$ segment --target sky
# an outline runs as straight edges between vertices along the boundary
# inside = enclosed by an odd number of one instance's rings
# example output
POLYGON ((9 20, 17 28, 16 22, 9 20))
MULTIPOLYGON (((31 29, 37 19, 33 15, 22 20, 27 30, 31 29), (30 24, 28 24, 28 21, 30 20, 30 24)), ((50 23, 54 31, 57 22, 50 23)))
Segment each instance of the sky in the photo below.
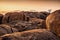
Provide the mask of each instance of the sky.
POLYGON ((1 12, 8 11, 19 11, 17 10, 22 11, 48 11, 50 9, 53 11, 60 9, 60 1, 59 0, 53 1, 55 0, 51 1, 53 0, 30 0, 32 1, 28 0, 24 1, 26 0, 21 0, 19 1, 0 1, 0 12, 3 11, 1 12))

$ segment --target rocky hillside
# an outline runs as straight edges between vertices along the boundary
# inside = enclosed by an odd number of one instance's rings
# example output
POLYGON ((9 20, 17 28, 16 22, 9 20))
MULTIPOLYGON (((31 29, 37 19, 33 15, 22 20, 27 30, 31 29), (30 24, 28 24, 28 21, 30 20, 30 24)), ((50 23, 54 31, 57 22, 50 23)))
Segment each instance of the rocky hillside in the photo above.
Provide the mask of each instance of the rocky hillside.
POLYGON ((51 13, 45 12, 47 11, 37 12, 25 11, 15 12, 17 11, 12 12, 8 12, 4 14, 6 15, 0 14, 0 40, 60 40, 60 30, 59 32, 60 28, 60 10, 57 10, 51 13))

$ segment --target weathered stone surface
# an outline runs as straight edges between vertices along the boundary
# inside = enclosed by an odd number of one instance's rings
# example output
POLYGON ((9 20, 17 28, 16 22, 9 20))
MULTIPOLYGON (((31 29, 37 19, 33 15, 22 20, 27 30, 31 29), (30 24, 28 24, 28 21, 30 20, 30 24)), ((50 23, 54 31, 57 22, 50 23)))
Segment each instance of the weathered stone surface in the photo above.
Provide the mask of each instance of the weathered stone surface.
POLYGON ((60 36, 60 10, 57 10, 55 11, 48 16, 46 20, 46 23, 48 30, 52 31, 52 32, 58 36, 60 36))
POLYGON ((18 30, 14 28, 12 28, 8 25, 4 24, 1 24, 0 27, 0 36, 4 35, 5 34, 13 33, 14 32, 18 32, 18 30))
POLYGON ((9 12, 5 14, 3 18, 2 23, 9 23, 15 21, 29 21, 31 17, 32 18, 44 19, 44 21, 49 14, 48 12, 25 12, 21 11, 23 12, 9 12))
POLYGON ((7 12, 3 18, 3 22, 2 20, 3 23, 7 23, 15 21, 19 21, 22 20, 22 16, 23 16, 21 13, 17 12, 8 12, 8 14, 7 12))
POLYGON ((17 21, 10 23, 11 27, 18 29, 19 31, 23 31, 35 29, 46 29, 45 20, 41 19, 33 18, 29 21, 25 21, 15 22, 17 21))
POLYGON ((0 40, 58 40, 56 36, 52 33, 48 31, 45 29, 34 29, 36 30, 32 30, 21 32, 20 32, 9 34, 4 35, 0 37, 0 40))
POLYGON ((33 25, 37 25, 37 28, 39 25, 40 28, 44 28, 45 30, 46 26, 45 20, 36 18, 31 18, 30 20, 33 24, 31 25, 35 24, 33 25))
POLYGON ((45 20, 46 18, 49 14, 48 12, 38 12, 34 14, 36 18, 43 19, 45 20))
POLYGON ((46 17, 51 13, 49 13, 45 11, 41 12, 27 12, 29 11, 23 13, 27 16, 25 17, 33 18, 44 19, 45 21, 46 17))

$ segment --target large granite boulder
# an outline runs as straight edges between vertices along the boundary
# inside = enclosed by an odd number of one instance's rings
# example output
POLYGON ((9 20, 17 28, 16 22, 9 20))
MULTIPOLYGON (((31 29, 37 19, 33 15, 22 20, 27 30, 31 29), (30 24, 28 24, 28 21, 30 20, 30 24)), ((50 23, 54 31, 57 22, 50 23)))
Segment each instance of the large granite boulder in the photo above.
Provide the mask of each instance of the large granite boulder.
POLYGON ((0 40, 58 40, 56 36, 52 33, 49 31, 45 29, 34 29, 36 30, 32 30, 21 32, 20 32, 9 34, 4 35, 0 37, 0 40))
POLYGON ((1 24, 0 27, 0 36, 4 35, 5 34, 13 33, 14 32, 18 32, 18 30, 14 28, 11 28, 9 25, 5 24, 1 24))
POLYGON ((16 12, 9 12, 5 14, 3 18, 2 23, 9 23, 13 21, 18 21, 22 20, 22 15, 23 17, 22 13, 16 12))
POLYGON ((46 20, 47 29, 49 30, 58 36, 60 36, 60 10, 57 10, 55 11, 48 16, 46 20))

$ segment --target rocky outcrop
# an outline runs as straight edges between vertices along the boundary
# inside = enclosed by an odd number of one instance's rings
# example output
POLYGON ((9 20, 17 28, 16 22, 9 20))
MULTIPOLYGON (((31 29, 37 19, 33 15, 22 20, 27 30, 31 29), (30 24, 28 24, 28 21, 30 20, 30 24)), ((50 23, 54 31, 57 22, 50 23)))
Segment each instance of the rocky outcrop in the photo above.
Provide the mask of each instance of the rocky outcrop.
POLYGON ((5 34, 9 34, 14 32, 18 32, 18 30, 14 28, 11 28, 9 25, 5 24, 1 24, 0 27, 0 36, 4 35, 5 34))
POLYGON ((9 34, 4 35, 0 37, 0 40, 58 40, 56 36, 52 33, 48 31, 45 29, 34 29, 36 30, 32 30, 21 32, 20 32, 9 34))
POLYGON ((47 29, 49 30, 58 36, 60 36, 60 10, 57 10, 55 11, 47 17, 46 21, 47 29))
POLYGON ((22 14, 17 12, 9 12, 5 14, 3 18, 2 23, 7 23, 15 21, 18 21, 22 20, 22 14))
POLYGON ((46 18, 50 13, 44 11, 42 12, 24 12, 24 14, 28 17, 33 18, 44 19, 45 21, 46 18))
POLYGON ((10 26, 19 30, 20 32, 23 31, 35 29, 46 29, 46 27, 45 20, 41 19, 33 18, 29 21, 24 21, 14 22, 10 23, 10 26))

